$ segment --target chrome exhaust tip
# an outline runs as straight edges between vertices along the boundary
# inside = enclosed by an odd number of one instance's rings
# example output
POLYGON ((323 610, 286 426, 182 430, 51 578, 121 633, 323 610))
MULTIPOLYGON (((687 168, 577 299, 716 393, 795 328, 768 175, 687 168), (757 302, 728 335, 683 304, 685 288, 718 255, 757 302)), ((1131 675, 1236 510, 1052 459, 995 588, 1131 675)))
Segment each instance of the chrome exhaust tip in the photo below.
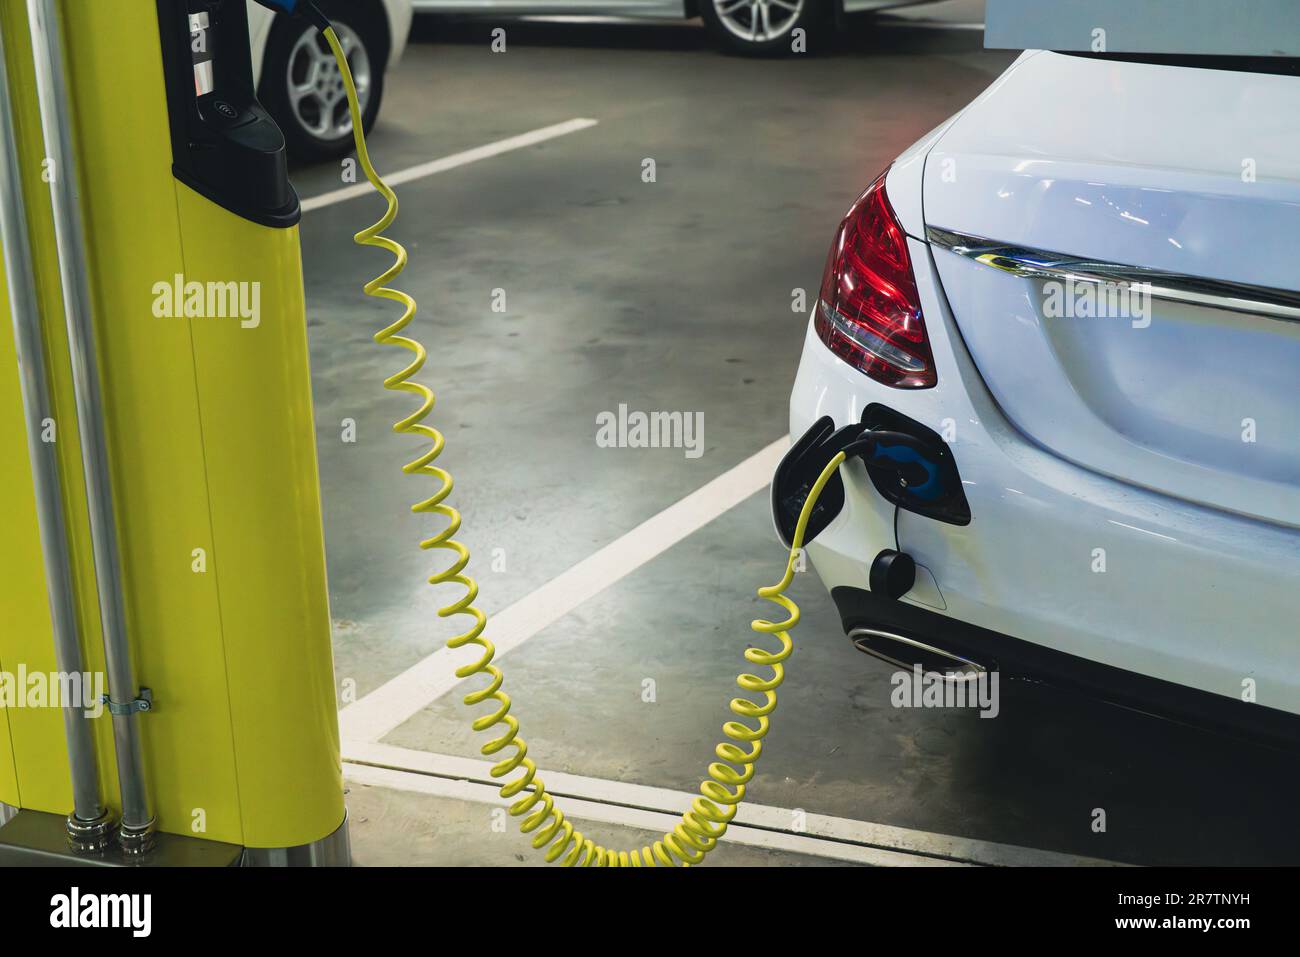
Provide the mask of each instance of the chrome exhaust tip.
POLYGON ((950 651, 893 632, 872 628, 861 627, 850 630, 848 637, 859 651, 898 667, 910 670, 918 666, 927 674, 934 673, 954 683, 975 681, 988 672, 987 666, 950 651))

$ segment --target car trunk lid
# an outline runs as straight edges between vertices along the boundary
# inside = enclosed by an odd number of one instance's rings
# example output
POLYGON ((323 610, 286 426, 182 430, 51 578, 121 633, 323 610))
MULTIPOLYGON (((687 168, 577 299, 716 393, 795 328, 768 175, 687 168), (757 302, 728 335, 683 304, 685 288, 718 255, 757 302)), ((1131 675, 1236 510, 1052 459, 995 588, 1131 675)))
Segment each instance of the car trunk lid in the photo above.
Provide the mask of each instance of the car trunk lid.
POLYGON ((974 102, 941 138, 925 162, 923 206, 928 239, 954 318, 984 380, 1008 418, 1030 439, 1079 465, 1192 502, 1300 527, 1300 123, 1300 77, 1206 69, 1040 53, 1026 57, 974 102))

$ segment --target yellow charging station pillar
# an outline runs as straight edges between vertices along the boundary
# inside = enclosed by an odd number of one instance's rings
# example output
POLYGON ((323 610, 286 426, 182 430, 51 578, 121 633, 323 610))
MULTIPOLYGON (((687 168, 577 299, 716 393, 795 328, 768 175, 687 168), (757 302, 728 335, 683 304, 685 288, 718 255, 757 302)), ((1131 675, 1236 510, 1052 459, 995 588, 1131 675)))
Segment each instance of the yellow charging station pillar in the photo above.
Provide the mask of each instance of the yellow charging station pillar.
MULTIPOLYGON (((76 388, 65 310, 70 269, 82 256, 96 365, 127 657, 139 688, 106 688, 114 700, 137 701, 140 687, 152 692, 152 707, 129 716, 139 736, 140 768, 162 854, 179 836, 243 848, 244 863, 345 860, 346 834, 295 195, 285 173, 283 138, 254 99, 244 0, 0 1, 9 96, 52 409, 24 408, 9 331, 0 333, 0 484, 9 506, 0 530, 0 674, 55 672, 56 666, 33 483, 22 438, 36 416, 53 424, 80 645, 88 671, 105 673, 104 583, 110 570, 97 566, 87 496, 76 388), (72 170, 51 163, 48 105, 43 124, 33 22, 43 6, 57 11, 68 138, 74 146, 72 170), (69 188, 81 215, 82 249, 73 251, 56 229, 51 194, 69 188)), ((0 830, 0 843, 40 843, 29 834, 44 815, 66 815, 74 806, 60 709, 11 703, 0 711, 0 802, 23 810, 0 830)), ((101 795, 112 813, 122 815, 121 746, 108 711, 91 719, 101 795)))

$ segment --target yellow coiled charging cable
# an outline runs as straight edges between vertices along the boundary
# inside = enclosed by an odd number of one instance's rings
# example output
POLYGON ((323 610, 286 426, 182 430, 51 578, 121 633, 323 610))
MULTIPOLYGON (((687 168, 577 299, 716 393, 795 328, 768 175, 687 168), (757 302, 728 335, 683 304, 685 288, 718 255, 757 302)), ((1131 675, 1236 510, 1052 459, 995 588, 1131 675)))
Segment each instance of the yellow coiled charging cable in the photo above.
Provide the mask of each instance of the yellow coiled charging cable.
POLYGON ((457 669, 457 678, 487 675, 488 685, 463 697, 466 706, 492 701, 496 709, 471 723, 478 733, 501 726, 505 731, 481 747, 481 754, 491 757, 509 748, 511 753, 491 768, 492 778, 505 778, 521 767, 522 772, 499 788, 503 799, 519 798, 508 807, 524 834, 533 834, 532 847, 544 851, 547 862, 561 861, 565 866, 681 866, 699 864, 716 845, 737 813, 755 769, 784 677, 784 663, 794 648, 789 633, 799 622, 799 608, 784 592, 792 583, 810 515, 826 483, 846 458, 842 451, 827 464, 812 488, 801 510, 782 581, 759 589, 757 595, 780 606, 789 616, 783 621, 753 620, 750 628, 781 642, 775 653, 752 647, 743 652, 747 662, 772 669, 769 679, 744 672, 735 679, 743 692, 764 697, 761 705, 745 698, 733 698, 729 705, 736 717, 755 722, 727 721, 722 730, 729 740, 718 744, 699 794, 674 830, 652 844, 631 851, 606 849, 578 832, 548 794, 520 733, 519 719, 510 714, 511 700, 502 690, 504 675, 493 663, 495 648, 483 635, 488 617, 473 604, 478 594, 478 583, 464 573, 470 557, 467 547, 453 539, 461 524, 461 515, 445 501, 454 487, 449 472, 433 464, 445 445, 444 436, 424 421, 436 402, 432 390, 411 378, 424 366, 428 353, 419 341, 401 334, 414 318, 417 304, 410 295, 385 285, 401 273, 408 260, 404 247, 381 233, 397 218, 398 198, 374 169, 367 152, 357 93, 342 45, 332 28, 322 31, 344 77, 359 163, 369 181, 387 201, 388 209, 378 222, 354 235, 356 243, 388 250, 396 259, 391 267, 363 287, 367 295, 392 300, 405 307, 401 318, 372 337, 377 343, 398 346, 415 354, 408 367, 384 380, 384 388, 418 395, 420 407, 393 425, 394 432, 420 436, 430 443, 428 450, 402 468, 405 473, 430 475, 441 483, 434 495, 412 506, 412 512, 437 514, 447 519, 443 531, 420 543, 420 548, 452 551, 456 558, 448 568, 427 578, 430 584, 456 583, 466 588, 463 597, 439 610, 439 616, 471 615, 473 628, 446 641, 450 649, 472 644, 482 649, 480 660, 457 669))

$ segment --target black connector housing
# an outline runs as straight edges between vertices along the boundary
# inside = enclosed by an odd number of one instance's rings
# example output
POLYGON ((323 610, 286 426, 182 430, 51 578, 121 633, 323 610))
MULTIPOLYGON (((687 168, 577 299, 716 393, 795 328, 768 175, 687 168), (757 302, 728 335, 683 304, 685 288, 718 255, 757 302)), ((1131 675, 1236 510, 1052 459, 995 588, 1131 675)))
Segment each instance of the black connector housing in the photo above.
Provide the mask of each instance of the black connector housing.
POLYGON ((265 226, 286 228, 300 222, 300 201, 289 179, 285 139, 277 124, 256 99, 252 70, 246 0, 157 0, 158 20, 173 156, 173 175, 182 183, 234 214, 265 226), (213 87, 205 93, 198 90, 197 75, 200 62, 209 68, 213 87), (207 27, 192 32, 191 15, 206 16, 207 27))
MULTIPOLYGON (((856 458, 863 462, 876 489, 886 500, 900 508, 951 524, 966 525, 972 518, 953 455, 939 435, 931 429, 884 406, 875 403, 865 410, 862 422, 837 429, 830 416, 823 416, 791 447, 778 466, 772 482, 772 509, 778 534, 787 546, 791 545, 803 504, 820 474, 836 455, 844 451, 847 461, 856 458)), ((846 500, 843 479, 838 471, 830 477, 810 515, 803 541, 810 542, 840 513, 846 500)))

